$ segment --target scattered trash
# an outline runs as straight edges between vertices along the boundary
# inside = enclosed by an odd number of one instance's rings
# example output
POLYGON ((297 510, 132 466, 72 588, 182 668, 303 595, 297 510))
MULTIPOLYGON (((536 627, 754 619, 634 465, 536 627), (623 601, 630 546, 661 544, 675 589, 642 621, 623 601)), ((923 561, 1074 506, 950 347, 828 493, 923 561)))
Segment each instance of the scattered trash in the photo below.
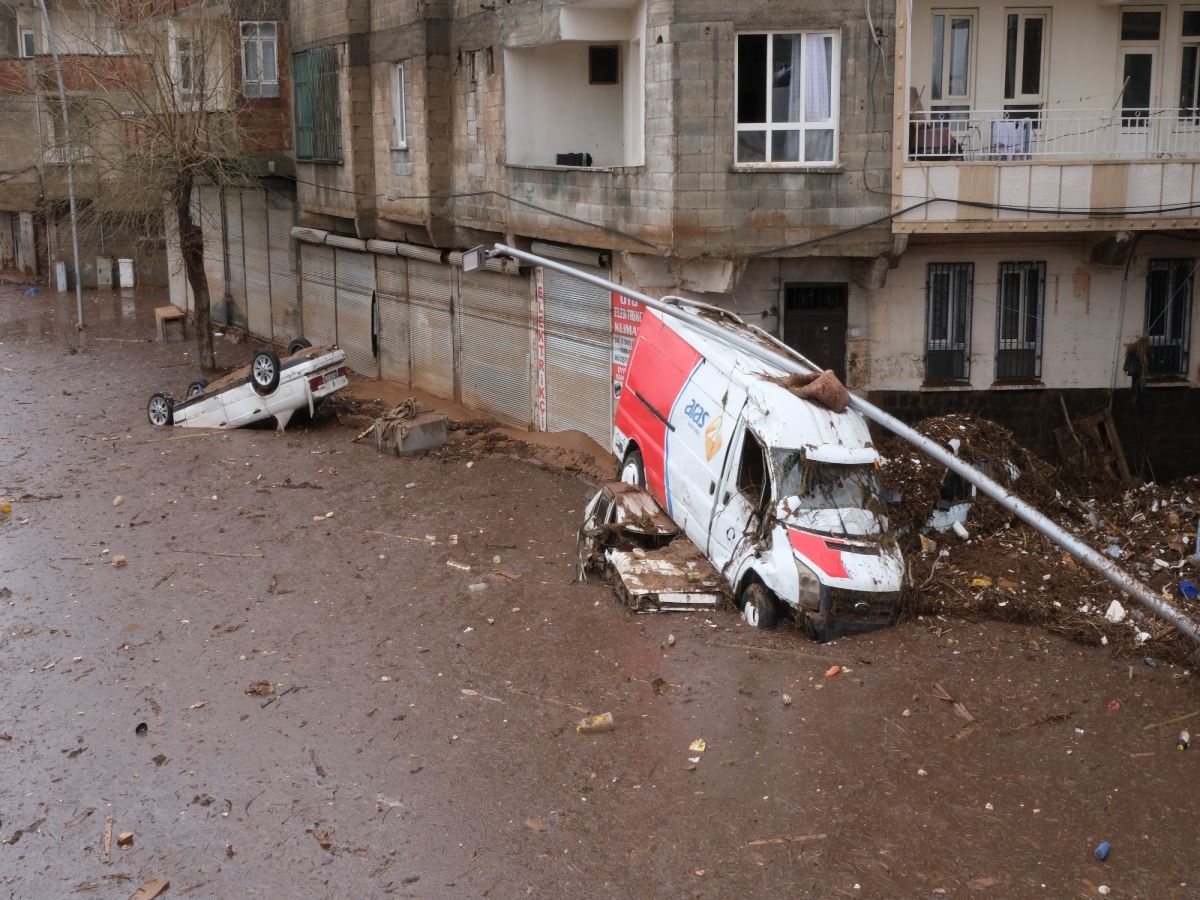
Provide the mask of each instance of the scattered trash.
POLYGON ((118 507, 124 504, 124 497, 121 495, 117 495, 112 502, 113 507, 118 507))
POLYGON ((676 644, 676 636, 672 633, 668 635, 666 640, 667 646, 672 647, 676 644))
POLYGON ((153 878, 142 884, 128 900, 154 900, 169 888, 170 884, 169 880, 153 878))
POLYGON ((590 734, 614 731, 615 725, 611 712, 606 712, 599 715, 589 716, 579 721, 576 726, 577 733, 584 734, 590 734))
POLYGON ((933 540, 922 534, 919 537, 921 549, 922 553, 936 552, 938 546, 936 541, 933 540))
MULTIPOLYGON (((102 838, 102 860, 105 865, 109 864, 111 856, 111 850, 113 830, 115 822, 115 817, 111 815, 106 816, 105 825, 102 838)), ((10 840, 10 844, 16 842, 10 840)))
POLYGON ((919 768, 917 771, 917 775, 920 777, 927 777, 928 773, 924 768, 919 768))
POLYGON ((6 498, 0 498, 0 514, 11 514, 12 510, 12 503, 6 498))
POLYGON ((688 749, 690 752, 698 754, 706 752, 706 741, 702 738, 696 738, 689 744, 688 749))
POLYGON ((782 702, 784 706, 790 706, 792 703, 792 699, 791 694, 783 693, 781 697, 782 702))
POLYGON ((234 847, 231 843, 227 845, 225 853, 226 852, 227 857, 232 858, 236 853, 234 847))
POLYGON ((1121 702, 1117 699, 1111 699, 1108 703, 1108 710, 1111 712, 1115 712, 1121 710, 1121 702))
POLYGON ((1158 665, 1157 661, 1151 656, 1146 656, 1143 660, 1146 666, 1152 669, 1156 669, 1158 665))
POLYGON ((970 539, 970 534, 961 521, 954 521, 952 524, 952 529, 954 532, 961 540, 966 541, 970 539))
POLYGON ((263 680, 249 683, 245 690, 246 695, 259 696, 268 696, 275 693, 275 689, 274 684, 270 681, 263 680))
POLYGON ((135 730, 135 734, 138 736, 143 736, 148 733, 148 724, 145 722, 141 722, 136 725, 135 730))
POLYGON ((837 676, 842 670, 841 666, 835 664, 827 669, 824 674, 826 678, 832 678, 837 676))
POLYGON ((993 581, 990 577, 978 575, 974 575, 967 581, 970 587, 983 588, 992 587, 993 581))
POLYGON ((1193 581, 1185 579, 1180 581, 1179 586, 1180 592, 1183 597, 1190 601, 1196 601, 1200 595, 1200 587, 1193 581))
POLYGON ((1100 884, 1097 889, 1098 894, 1105 896, 1110 894, 1111 890, 1108 885, 1100 884))
POLYGON ((536 832, 541 833, 546 831, 546 826, 543 820, 538 817, 530 817, 525 820, 526 827, 536 832))
POLYGON ((1109 855, 1111 848, 1109 841, 1101 841, 1096 847, 1093 854, 1094 858, 1099 861, 1105 860, 1109 855))
POLYGON ((468 588, 469 592, 473 594, 482 592, 487 589, 487 583, 472 583, 468 588))
POLYGON ((446 566, 462 571, 470 571, 472 566, 454 561, 447 561, 446 566))
POLYGON ((166 763, 169 759, 164 754, 160 753, 153 757, 152 760, 156 766, 156 767, 160 767, 166 763))
POLYGON ((113 557, 112 564, 114 568, 124 568, 127 564, 127 558, 121 554, 117 554, 113 557))
POLYGON ((1179 751, 1186 751, 1190 744, 1190 732, 1186 729, 1181 732, 1177 741, 1176 746, 1179 751))
POLYGON ((134 838, 134 832, 121 832, 117 838, 117 846, 121 848, 125 848, 133 846, 134 838))
POLYGON ((1115 544, 1110 544, 1105 549, 1105 553, 1112 558, 1118 560, 1122 558, 1124 554, 1119 545, 1115 544))
POLYGON ((189 706, 189 710, 197 710, 202 708, 207 705, 208 701, 202 700, 194 703, 189 706))
POLYGON ((1127 614, 1122 604, 1117 600, 1113 600, 1110 604, 1105 613, 1104 618, 1111 623, 1118 624, 1124 621, 1127 614))

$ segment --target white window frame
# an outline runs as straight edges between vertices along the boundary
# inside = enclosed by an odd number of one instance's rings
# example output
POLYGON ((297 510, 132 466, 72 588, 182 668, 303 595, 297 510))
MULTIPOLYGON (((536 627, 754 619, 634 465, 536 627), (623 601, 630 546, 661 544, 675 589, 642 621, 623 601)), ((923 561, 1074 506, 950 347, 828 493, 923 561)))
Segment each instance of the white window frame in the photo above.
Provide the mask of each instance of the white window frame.
POLYGON ((1189 5, 1182 8, 1179 37, 1180 41, 1180 53, 1179 66, 1180 78, 1176 93, 1180 99, 1180 118, 1191 124, 1200 124, 1200 115, 1188 112, 1200 109, 1200 57, 1200 35, 1183 35, 1182 15, 1188 13, 1200 13, 1200 7, 1189 5), (1196 49, 1193 74, 1193 95, 1190 103, 1183 103, 1186 98, 1182 97, 1183 79, 1182 65, 1184 52, 1189 46, 1196 49))
POLYGON ((1119 40, 1117 64, 1114 71, 1116 82, 1116 94, 1121 99, 1116 108, 1122 113, 1121 123, 1123 128, 1141 130, 1146 127, 1146 118, 1139 116, 1124 116, 1126 109, 1142 109, 1127 107, 1124 92, 1125 85, 1123 76, 1125 57, 1129 55, 1147 55, 1151 57, 1151 79, 1149 101, 1149 110, 1156 108, 1162 87, 1162 54, 1163 42, 1168 32, 1167 8, 1160 6, 1133 7, 1121 6, 1118 11, 1118 36, 1119 40), (1121 40, 1122 18, 1125 12, 1138 13, 1157 13, 1159 17, 1159 37, 1152 40, 1121 40))
POLYGON ((405 63, 402 61, 392 64, 390 80, 391 140, 391 148, 395 150, 408 150, 407 131, 406 102, 405 93, 406 86, 405 71, 405 63))
POLYGON ((279 53, 278 48, 279 22, 266 20, 260 21, 243 21, 239 23, 239 50, 243 96, 255 98, 276 98, 280 96, 279 75, 279 53), (257 44, 260 77, 250 78, 248 71, 246 50, 249 44, 257 44), (262 62, 269 55, 275 62, 275 79, 268 80, 261 77, 263 66, 262 62), (271 25, 276 33, 270 38, 262 37, 261 30, 264 25, 271 25), (253 37, 246 37, 247 26, 254 26, 256 32, 253 37), (246 88, 248 84, 258 85, 257 92, 247 93, 246 88), (263 52, 268 45, 271 53, 263 52))
MULTIPOLYGON (((835 29, 779 29, 771 31, 740 31, 735 34, 734 87, 735 108, 733 118, 735 131, 734 138, 734 164, 740 168, 771 168, 790 167, 813 168, 834 168, 840 165, 840 31, 835 29), (773 69, 774 37, 778 35, 805 38, 812 36, 832 38, 830 78, 830 116, 829 120, 810 122, 805 118, 798 122, 774 123, 770 82, 773 69), (767 93, 766 98, 766 123, 739 123, 737 107, 738 91, 736 81, 739 69, 740 37, 766 36, 767 53, 766 62, 767 93), (803 158, 805 147, 804 135, 809 131, 830 131, 834 134, 831 160, 818 160, 772 161, 773 135, 778 132, 796 131, 801 135, 800 151, 803 158), (766 131, 765 161, 742 162, 737 156, 738 135, 743 132, 766 131)), ((806 94, 803 80, 799 92, 802 99, 806 94)))
POLYGON ((174 38, 174 46, 176 78, 180 96, 186 98, 192 98, 203 91, 203 44, 201 39, 197 37, 178 35, 174 38), (184 79, 184 58, 188 59, 188 74, 191 84, 185 86, 184 79), (201 71, 197 72, 197 62, 201 71), (201 83, 197 84, 197 74, 201 83))
POLYGON ((36 55, 37 48, 35 28, 28 26, 20 27, 20 38, 19 52, 20 58, 31 58, 36 55), (32 50, 32 53, 27 49, 26 38, 29 38, 29 46, 32 50))
POLYGON ((979 21, 978 10, 970 8, 931 9, 930 17, 930 101, 931 110, 935 105, 972 106, 975 83, 975 72, 978 56, 978 41, 979 21), (958 94, 951 93, 952 66, 949 40, 951 32, 950 21, 959 19, 969 19, 968 57, 965 75, 966 89, 964 93, 958 94), (939 97, 934 94, 935 84, 933 70, 934 25, 938 16, 943 16, 942 58, 940 74, 943 94, 939 97))
POLYGON ((1018 20, 1016 55, 1014 61, 1014 96, 1004 98, 1006 103, 1019 104, 1031 104, 1044 102, 1046 96, 1050 57, 1049 50, 1051 35, 1051 13, 1050 9, 1030 8, 1010 8, 1005 10, 1005 63, 1004 78, 1007 79, 1007 26, 1009 16, 1017 16, 1018 20), (1041 58, 1039 62, 1039 91, 1035 93, 1023 93, 1022 87, 1024 64, 1026 23, 1032 19, 1041 19, 1043 23, 1041 58))

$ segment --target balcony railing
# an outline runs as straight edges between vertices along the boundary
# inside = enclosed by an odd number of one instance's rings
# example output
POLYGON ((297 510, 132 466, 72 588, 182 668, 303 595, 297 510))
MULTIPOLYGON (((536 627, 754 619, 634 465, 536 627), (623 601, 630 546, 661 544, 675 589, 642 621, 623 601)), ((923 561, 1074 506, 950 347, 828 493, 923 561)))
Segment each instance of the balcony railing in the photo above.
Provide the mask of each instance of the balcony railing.
POLYGON ((90 163, 92 159, 92 148, 87 146, 73 146, 71 147, 54 147, 46 148, 43 152, 43 163, 49 165, 64 165, 70 162, 77 165, 90 163))
POLYGON ((1200 109, 1114 110, 980 110, 959 108, 913 112, 909 114, 908 159, 923 161, 1030 161, 1043 159, 1118 160, 1200 158, 1200 109))

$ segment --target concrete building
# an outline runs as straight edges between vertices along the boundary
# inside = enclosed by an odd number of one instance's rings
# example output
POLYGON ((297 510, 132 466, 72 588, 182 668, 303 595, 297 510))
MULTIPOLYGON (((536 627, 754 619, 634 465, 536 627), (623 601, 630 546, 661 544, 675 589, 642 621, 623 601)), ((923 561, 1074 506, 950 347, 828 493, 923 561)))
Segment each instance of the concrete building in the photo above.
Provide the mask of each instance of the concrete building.
POLYGON ((684 292, 732 308, 864 386, 873 292, 882 284, 894 254, 890 224, 894 11, 880 3, 843 2, 664 0, 519 0, 483 4, 461 0, 293 0, 291 15, 304 324, 307 333, 343 343, 358 371, 403 381, 537 428, 577 428, 608 444, 613 388, 633 311, 605 293, 554 273, 501 268, 465 277, 452 266, 457 250, 500 239, 572 261, 653 294, 684 292))
POLYGON ((1196 417, 1199 353, 1193 288, 1200 249, 1200 9, 1177 2, 1152 4, 1057 0, 1032 7, 985 4, 944 9, 931 0, 901 0, 896 5, 895 120, 891 207, 898 260, 869 307, 870 365, 864 384, 907 416, 956 409, 976 410, 1010 422, 1029 440, 1052 445, 1051 430, 1064 424, 1063 403, 1073 416, 1111 404, 1133 465, 1149 459, 1160 475, 1194 470, 1195 441, 1180 434, 1180 423, 1196 417), (1134 407, 1125 368, 1127 344, 1146 336, 1145 394, 1134 407))

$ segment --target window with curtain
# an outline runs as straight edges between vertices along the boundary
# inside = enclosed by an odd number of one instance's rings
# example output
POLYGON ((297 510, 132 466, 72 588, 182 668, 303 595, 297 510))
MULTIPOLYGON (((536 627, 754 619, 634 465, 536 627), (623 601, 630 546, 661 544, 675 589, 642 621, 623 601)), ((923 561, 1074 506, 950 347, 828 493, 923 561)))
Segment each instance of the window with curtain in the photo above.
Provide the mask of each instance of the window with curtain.
POLYGON ((275 22, 242 22, 241 27, 242 57, 242 88, 244 96, 250 98, 271 98, 279 96, 279 87, 277 65, 277 26, 275 22))
POLYGON ((740 164, 797 164, 830 165, 837 162, 838 56, 838 36, 830 32, 799 32, 795 33, 739 34, 737 39, 736 96, 736 161, 740 164))
POLYGON ((962 12, 934 11, 932 35, 932 64, 930 97, 932 102, 969 102, 971 96, 975 25, 975 11, 962 12))

